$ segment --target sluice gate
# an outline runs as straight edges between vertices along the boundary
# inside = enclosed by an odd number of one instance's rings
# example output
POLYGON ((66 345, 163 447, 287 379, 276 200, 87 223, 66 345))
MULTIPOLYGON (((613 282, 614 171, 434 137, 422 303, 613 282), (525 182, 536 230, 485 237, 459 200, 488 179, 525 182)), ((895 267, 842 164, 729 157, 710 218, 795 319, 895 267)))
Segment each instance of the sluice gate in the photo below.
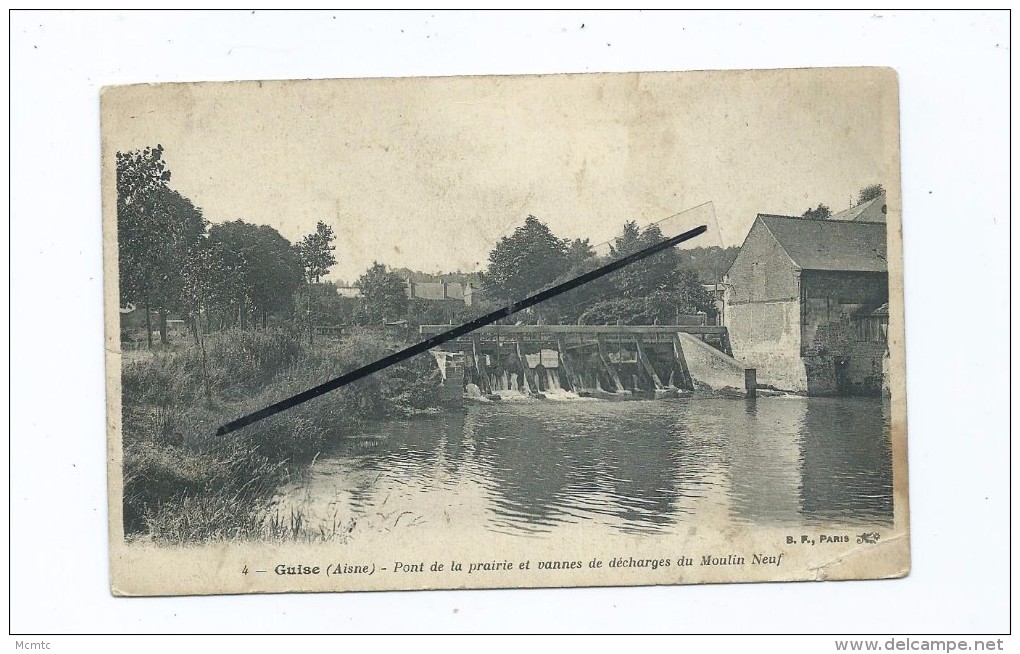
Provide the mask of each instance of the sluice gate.
MULTIPOLYGON (((743 365, 733 359, 726 327, 721 326, 689 325, 491 325, 474 331, 445 345, 444 350, 458 356, 463 388, 486 395, 506 391, 516 391, 527 394, 572 391, 580 395, 607 396, 627 395, 646 397, 675 394, 681 391, 708 390, 754 395, 753 381, 748 387, 745 380, 751 379, 743 365)), ((423 325, 420 330, 423 339, 449 330, 448 325, 423 325)))

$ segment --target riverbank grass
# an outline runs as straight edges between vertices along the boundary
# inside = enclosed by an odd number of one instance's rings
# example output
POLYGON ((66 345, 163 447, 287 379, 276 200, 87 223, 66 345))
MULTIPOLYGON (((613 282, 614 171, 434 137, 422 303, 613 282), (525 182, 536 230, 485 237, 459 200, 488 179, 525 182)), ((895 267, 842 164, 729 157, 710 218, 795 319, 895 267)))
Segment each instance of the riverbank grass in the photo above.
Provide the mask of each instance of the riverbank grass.
POLYGON ((324 341, 309 347, 298 334, 279 329, 260 331, 229 331, 205 336, 205 357, 198 344, 183 344, 125 362, 122 369, 122 420, 124 495, 124 530, 128 538, 143 538, 157 543, 174 544, 243 540, 282 541, 344 539, 353 531, 353 524, 309 525, 300 509, 279 510, 274 499, 281 484, 303 473, 316 456, 338 441, 357 433, 370 420, 412 415, 438 406, 440 399, 439 372, 429 355, 420 356, 225 436, 215 436, 216 429, 228 421, 284 399, 383 356, 401 346, 374 332, 358 331, 341 341, 324 341))

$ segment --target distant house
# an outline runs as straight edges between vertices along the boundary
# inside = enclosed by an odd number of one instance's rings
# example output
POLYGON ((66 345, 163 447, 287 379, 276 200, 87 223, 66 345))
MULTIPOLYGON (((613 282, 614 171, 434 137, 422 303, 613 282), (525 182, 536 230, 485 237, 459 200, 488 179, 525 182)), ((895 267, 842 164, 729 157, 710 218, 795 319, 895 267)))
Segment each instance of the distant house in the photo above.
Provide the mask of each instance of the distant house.
POLYGON ((406 281, 407 297, 438 301, 457 301, 469 306, 472 304, 474 291, 475 290, 470 282, 450 282, 443 280, 436 282, 417 282, 407 279, 406 281))
POLYGON ((759 382, 786 390, 823 395, 878 394, 884 391, 887 349, 888 302, 889 298, 885 222, 870 219, 882 214, 884 198, 873 201, 853 218, 816 220, 759 213, 725 279, 724 314, 734 357, 757 369, 759 382))
MULTIPOLYGON (((473 297, 479 291, 469 282, 464 283, 458 282, 450 282, 443 280, 435 282, 415 282, 408 278, 405 284, 405 291, 409 299, 415 298, 433 301, 453 301, 470 306, 473 302, 473 297)), ((340 297, 353 299, 361 297, 361 292, 359 288, 354 286, 336 286, 337 292, 340 297)))
POLYGON ((358 287, 342 286, 337 286, 336 288, 338 295, 342 298, 352 299, 360 297, 360 290, 358 287))

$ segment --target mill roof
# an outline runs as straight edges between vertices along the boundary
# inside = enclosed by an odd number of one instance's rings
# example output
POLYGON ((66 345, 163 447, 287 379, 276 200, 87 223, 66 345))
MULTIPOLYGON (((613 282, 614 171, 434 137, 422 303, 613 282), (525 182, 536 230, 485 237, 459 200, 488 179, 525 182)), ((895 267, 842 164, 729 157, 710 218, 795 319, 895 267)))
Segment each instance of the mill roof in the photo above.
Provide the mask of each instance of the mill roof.
POLYGON ((868 272, 887 272, 886 245, 886 225, 882 223, 855 221, 835 221, 828 219, 811 219, 765 214, 758 214, 757 220, 761 221, 796 265, 804 270, 868 272))

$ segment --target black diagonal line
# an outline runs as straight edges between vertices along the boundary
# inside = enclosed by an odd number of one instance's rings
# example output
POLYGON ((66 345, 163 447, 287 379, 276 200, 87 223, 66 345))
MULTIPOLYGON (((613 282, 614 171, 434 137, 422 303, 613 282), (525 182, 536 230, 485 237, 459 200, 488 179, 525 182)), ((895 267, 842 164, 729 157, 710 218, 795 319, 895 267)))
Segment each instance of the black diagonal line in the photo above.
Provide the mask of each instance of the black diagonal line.
POLYGON ((217 431, 217 435, 224 435, 315 398, 462 336, 592 281, 640 260, 649 257, 695 237, 707 231, 707 226, 702 225, 572 279, 442 333, 324 383, 223 425, 217 431))

